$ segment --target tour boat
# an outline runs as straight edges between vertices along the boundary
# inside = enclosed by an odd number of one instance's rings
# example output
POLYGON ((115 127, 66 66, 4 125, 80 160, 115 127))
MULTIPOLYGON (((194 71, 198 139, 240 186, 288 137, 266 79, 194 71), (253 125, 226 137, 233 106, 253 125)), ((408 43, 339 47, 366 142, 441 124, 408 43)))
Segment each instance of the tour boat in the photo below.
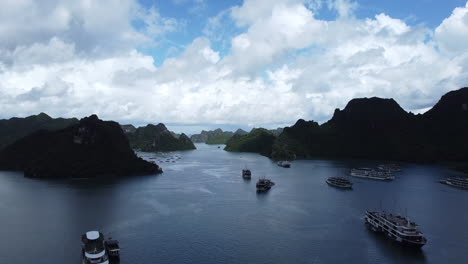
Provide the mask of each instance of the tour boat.
POLYGON ((353 183, 348 179, 345 177, 331 177, 326 180, 326 183, 330 185, 338 188, 347 189, 352 189, 352 187, 353 183))
POLYGON ((418 227, 416 223, 412 222, 406 217, 394 214, 384 212, 371 211, 367 211, 365 217, 365 222, 373 231, 378 232, 385 234, 388 239, 395 241, 405 246, 416 248, 420 248, 426 244, 427 240, 424 236, 422 232, 418 230, 418 227))

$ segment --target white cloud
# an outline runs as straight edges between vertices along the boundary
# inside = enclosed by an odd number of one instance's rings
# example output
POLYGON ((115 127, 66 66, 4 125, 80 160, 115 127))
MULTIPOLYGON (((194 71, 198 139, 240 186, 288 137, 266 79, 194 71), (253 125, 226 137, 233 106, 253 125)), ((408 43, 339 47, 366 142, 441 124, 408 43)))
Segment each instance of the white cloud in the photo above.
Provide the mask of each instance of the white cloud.
POLYGON ((468 42, 467 38, 468 34, 468 1, 467 6, 463 7, 456 8, 451 15, 451 16, 444 20, 440 26, 436 28, 435 33, 435 38, 437 42, 440 46, 443 51, 452 55, 456 55, 468 51, 468 42))
POLYGON ((320 20, 313 14, 326 3, 319 1, 281 0, 277 1, 247 0, 242 5, 225 10, 210 20, 203 37, 196 38, 177 56, 167 59, 157 68, 152 57, 137 51, 139 45, 156 41, 166 33, 179 30, 185 22, 165 17, 155 8, 143 9, 135 1, 126 0, 114 10, 103 6, 116 4, 111 0, 104 2, 44 1, 44 5, 38 6, 35 1, 8 1, 9 15, 0 15, 0 33, 12 38, 0 38, 0 111, 4 116, 27 115, 43 111, 55 116, 82 116, 96 113, 104 118, 123 121, 156 122, 195 124, 252 124, 256 126, 272 124, 290 124, 301 118, 323 121, 329 119, 335 107, 343 107, 351 98, 367 96, 393 97, 408 110, 419 111, 433 104, 443 93, 466 85, 468 81, 468 47, 461 43, 468 43, 466 7, 458 8, 435 30, 418 26, 411 26, 386 14, 378 14, 373 18, 359 19, 352 15, 357 5, 352 2, 340 0, 326 2, 339 13, 335 21, 320 20), (217 39, 217 32, 222 31, 225 23, 238 25, 238 34, 228 39, 217 39), (227 41, 231 47, 224 57, 213 46, 212 41, 227 41), (26 26, 14 17, 27 7, 32 9, 22 17, 22 21, 31 25, 33 20, 41 21, 34 26, 26 26), (137 19, 142 26, 135 28, 131 25, 137 19))

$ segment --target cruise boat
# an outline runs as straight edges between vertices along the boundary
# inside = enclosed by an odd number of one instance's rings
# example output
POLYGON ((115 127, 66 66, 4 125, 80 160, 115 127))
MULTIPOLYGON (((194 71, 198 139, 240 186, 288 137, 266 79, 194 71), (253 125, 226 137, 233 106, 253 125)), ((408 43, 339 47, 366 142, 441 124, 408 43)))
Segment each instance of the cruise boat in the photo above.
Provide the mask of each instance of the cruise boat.
POLYGON ((401 167, 399 165, 395 164, 381 164, 376 167, 380 170, 384 171, 395 172, 399 172, 401 171, 401 167))
POLYGON ((468 178, 460 177, 449 177, 445 179, 440 181, 442 183, 452 186, 465 189, 468 189, 468 178))
POLYGON ((279 161, 278 160, 277 165, 284 168, 290 168, 291 166, 291 164, 287 161, 279 161))
POLYGON ((387 171, 377 170, 370 168, 359 168, 355 169, 351 169, 350 174, 351 176, 355 177, 371 179, 378 180, 391 180, 395 179, 395 178, 392 172, 387 171))
POLYGON ((352 187, 353 183, 348 179, 345 177, 331 177, 327 179, 326 182, 328 185, 333 186, 338 188, 347 189, 352 189, 352 187))
POLYGON ((109 264, 109 259, 106 250, 104 241, 104 237, 102 233, 97 231, 89 231, 82 235, 82 264, 109 264))
POLYGON ((251 178, 251 171, 248 169, 243 169, 242 171, 242 175, 243 179, 247 179, 250 180, 251 178))
POLYGON ((407 218, 402 216, 384 212, 371 211, 367 211, 365 217, 365 223, 369 226, 371 230, 385 234, 388 239, 395 241, 405 246, 416 248, 420 248, 426 244, 427 240, 424 236, 422 232, 418 230, 418 227, 416 223, 412 222, 407 218))
POLYGON ((256 184, 257 192, 265 192, 271 189, 272 186, 276 184, 275 183, 269 179, 264 178, 260 178, 257 182, 256 184))

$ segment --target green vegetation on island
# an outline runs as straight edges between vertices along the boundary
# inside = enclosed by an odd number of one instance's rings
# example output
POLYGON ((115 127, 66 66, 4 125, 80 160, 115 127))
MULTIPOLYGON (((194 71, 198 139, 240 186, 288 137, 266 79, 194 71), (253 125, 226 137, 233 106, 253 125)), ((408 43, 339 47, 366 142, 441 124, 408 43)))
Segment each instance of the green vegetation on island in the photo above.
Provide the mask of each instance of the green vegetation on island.
POLYGON ((262 128, 258 128, 251 131, 252 132, 242 135, 238 134, 234 135, 231 139, 229 139, 224 150, 228 151, 243 152, 254 152, 259 153, 266 156, 270 155, 272 146, 276 138, 276 136, 270 131, 262 128))

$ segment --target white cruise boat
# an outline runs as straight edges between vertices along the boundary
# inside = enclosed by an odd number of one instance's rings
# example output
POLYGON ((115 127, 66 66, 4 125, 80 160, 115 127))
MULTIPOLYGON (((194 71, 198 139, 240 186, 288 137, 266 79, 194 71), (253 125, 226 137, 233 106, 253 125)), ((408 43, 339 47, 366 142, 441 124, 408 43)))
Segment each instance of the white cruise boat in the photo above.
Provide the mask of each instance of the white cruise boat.
POLYGON ((82 235, 82 264, 109 264, 109 259, 106 250, 104 238, 103 234, 97 231, 89 231, 82 235))
POLYGON ((427 240, 423 235, 423 233, 418 230, 416 223, 409 221, 409 219, 405 217, 385 212, 367 211, 365 217, 366 224, 374 231, 384 233, 388 239, 395 241, 405 246, 416 248, 420 248, 426 244, 427 240))
POLYGON ((442 183, 455 187, 466 189, 468 189, 468 178, 460 177, 449 177, 445 179, 440 181, 442 183))
POLYGON ((376 180, 391 180, 395 179, 395 178, 392 172, 388 171, 377 170, 370 168, 353 168, 355 169, 351 169, 350 174, 351 176, 355 177, 371 179, 376 180))

